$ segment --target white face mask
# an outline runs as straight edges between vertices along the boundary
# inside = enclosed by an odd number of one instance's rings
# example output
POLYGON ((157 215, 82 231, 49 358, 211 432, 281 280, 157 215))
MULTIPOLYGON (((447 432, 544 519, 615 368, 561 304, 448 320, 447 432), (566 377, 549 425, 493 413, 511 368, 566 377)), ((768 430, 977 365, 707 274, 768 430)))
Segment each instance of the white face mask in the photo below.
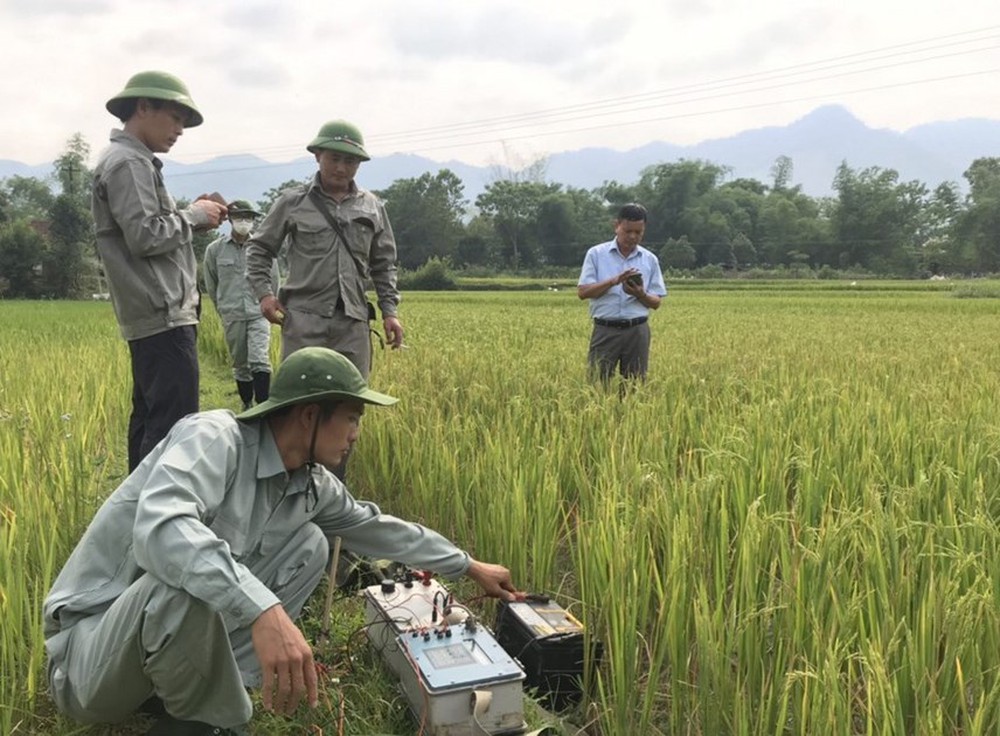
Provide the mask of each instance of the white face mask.
POLYGON ((232 226, 233 232, 241 236, 245 236, 249 234, 253 224, 252 220, 242 219, 232 220, 232 226))

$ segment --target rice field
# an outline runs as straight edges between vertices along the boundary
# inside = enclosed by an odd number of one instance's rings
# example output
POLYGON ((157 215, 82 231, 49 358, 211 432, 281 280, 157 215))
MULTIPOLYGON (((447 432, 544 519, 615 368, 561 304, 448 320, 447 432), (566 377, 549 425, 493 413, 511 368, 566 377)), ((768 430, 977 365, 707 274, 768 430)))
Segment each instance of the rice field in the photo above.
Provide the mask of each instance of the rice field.
MULTIPOLYGON (((479 558, 507 564, 522 588, 554 595, 603 642, 605 657, 591 679, 589 703, 566 717, 563 732, 611 736, 681 734, 994 734, 1000 731, 1000 501, 1000 299, 956 298, 945 288, 882 288, 866 283, 860 290, 763 284, 744 290, 678 287, 654 316, 650 379, 622 398, 586 383, 587 309, 572 291, 407 293, 402 306, 408 349, 375 353, 372 385, 403 400, 394 408, 370 410, 350 473, 357 495, 377 501, 384 510, 438 527, 479 558)), ((128 357, 107 304, 0 302, 0 733, 107 733, 95 728, 73 727, 54 717, 46 698, 40 610, 47 587, 102 499, 122 477, 128 405, 128 357)), ((221 332, 208 314, 200 334, 204 408, 238 405, 229 388, 221 332)), ((343 733, 372 733, 373 718, 361 714, 343 733)), ((316 733, 291 724, 282 733, 316 733)), ((335 718, 322 727, 338 734, 335 718)))

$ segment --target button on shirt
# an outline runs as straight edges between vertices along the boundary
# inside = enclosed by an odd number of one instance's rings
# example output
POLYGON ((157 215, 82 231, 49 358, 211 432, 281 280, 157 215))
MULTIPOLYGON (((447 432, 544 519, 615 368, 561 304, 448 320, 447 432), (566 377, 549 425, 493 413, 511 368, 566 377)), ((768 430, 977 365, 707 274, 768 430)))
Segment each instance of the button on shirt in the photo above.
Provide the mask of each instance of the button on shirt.
MULTIPOLYGON (((657 257, 650 251, 639 245, 625 258, 617 246, 617 239, 591 247, 586 253, 578 285, 594 284, 607 280, 629 269, 637 269, 642 275, 645 292, 662 297, 666 296, 667 290, 657 257)), ((615 320, 630 319, 647 316, 650 310, 637 299, 625 292, 622 284, 616 284, 601 296, 590 299, 589 309, 591 318, 615 320)))
POLYGON ((182 419, 102 505, 54 583, 42 607, 46 639, 87 616, 103 612, 145 572, 196 597, 224 616, 229 629, 247 626, 279 599, 247 569, 257 561, 280 549, 292 533, 310 521, 358 553, 403 561, 454 579, 466 572, 471 558, 438 533, 382 513, 374 503, 356 501, 337 478, 321 467, 314 469, 316 500, 306 497, 307 467, 287 473, 266 421, 240 422, 227 409, 194 414, 182 419))

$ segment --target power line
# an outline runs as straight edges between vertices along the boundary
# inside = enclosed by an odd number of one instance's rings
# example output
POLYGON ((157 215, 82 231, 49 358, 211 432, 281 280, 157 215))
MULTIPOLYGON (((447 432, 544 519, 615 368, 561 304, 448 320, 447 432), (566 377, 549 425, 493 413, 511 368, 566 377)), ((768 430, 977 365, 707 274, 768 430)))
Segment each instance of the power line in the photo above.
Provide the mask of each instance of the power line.
MULTIPOLYGON (((656 103, 625 108, 619 107, 613 110, 573 116, 560 120, 541 123, 543 125, 550 125, 604 117, 621 116, 656 108, 701 102, 726 97, 771 91, 813 82, 824 81, 854 75, 880 71, 891 67, 914 63, 912 60, 873 68, 847 71, 804 79, 793 83, 781 83, 755 87, 734 91, 709 94, 690 98, 677 103, 656 103)), ((425 144, 444 139, 452 140, 454 135, 445 131, 437 135, 421 137, 416 143, 425 144)), ((527 121, 523 123, 511 125, 506 128, 504 133, 536 125, 534 121, 527 121)), ((969 52, 946 54, 920 59, 919 62, 938 60, 958 55, 964 55, 969 52)), ((1000 45, 995 45, 978 51, 1000 49, 1000 45)), ((905 84, 921 83, 923 80, 916 80, 905 84)), ((504 139, 511 139, 509 135, 505 134, 504 139)), ((480 131, 488 134, 494 131, 480 131)), ((626 119, 623 124, 630 124, 626 119)), ((381 136, 377 141, 382 142, 381 136)), ((468 135, 477 134, 473 132, 468 135)))
MULTIPOLYGON (((507 135, 500 138, 491 138, 446 144, 438 146, 422 146, 420 150, 427 151, 477 146, 490 143, 592 131, 628 125, 637 125, 674 120, 700 117, 813 100, 824 99, 835 96, 873 92, 909 86, 949 81, 962 78, 1000 73, 1000 67, 971 72, 854 89, 843 92, 812 95, 745 105, 733 106, 693 112, 681 112, 664 116, 544 132, 536 132, 513 136, 507 135)), ((179 178, 187 176, 199 176, 211 173, 228 173, 264 169, 269 169, 290 165, 290 161, 282 163, 270 163, 254 166, 213 169, 196 172, 170 173, 171 178, 179 178)))
MULTIPOLYGON (((972 72, 910 81, 849 90, 844 92, 822 94, 722 108, 704 111, 676 114, 622 123, 618 122, 580 128, 514 136, 504 136, 501 140, 515 140, 559 134, 583 132, 620 126, 624 124, 641 124, 739 111, 825 98, 847 94, 863 93, 927 83, 939 82, 987 74, 1000 73, 1000 67, 972 72)), ((461 146, 480 145, 491 141, 485 140, 456 145, 461 146)), ((426 147, 422 150, 432 150, 455 147, 455 146, 426 147)))
MULTIPOLYGON (((520 140, 713 115, 831 97, 830 93, 698 111, 681 112, 644 119, 627 118, 604 124, 572 127, 567 124, 600 118, 633 116, 638 112, 665 107, 678 107, 720 98, 771 91, 827 80, 979 53, 1000 48, 997 44, 914 58, 905 58, 960 46, 996 41, 1000 25, 937 37, 706 82, 537 111, 369 136, 368 146, 394 140, 398 146, 407 142, 410 150, 429 151, 457 149, 515 140, 520 140), (857 65, 894 60, 890 63, 851 69, 857 65), (835 73, 815 76, 831 69, 835 73), (446 144, 434 145, 444 139, 446 144)), ((838 92, 836 97, 994 73, 997 68, 933 78, 924 78, 838 92)), ((286 162, 214 169, 213 174, 273 168, 290 165, 286 162)), ((265 147, 257 151, 300 151, 301 145, 265 147)), ((173 177, 202 175, 193 173, 176 173, 173 177)))
MULTIPOLYGON (((377 135, 379 143, 387 139, 420 136, 427 133, 452 133, 469 128, 493 126, 598 109, 611 108, 623 113, 630 111, 622 105, 666 98, 679 97, 711 91, 742 87, 747 84, 812 74, 822 71, 932 51, 953 46, 997 39, 1000 35, 995 35, 958 41, 932 47, 833 64, 825 62, 868 55, 882 50, 859 53, 824 61, 812 62, 740 76, 619 97, 598 101, 494 118, 450 124, 377 135)), ((948 57, 993 50, 998 47, 994 45, 931 57, 924 57, 853 71, 843 72, 842 75, 882 70, 893 67, 926 62, 948 57)), ((838 74, 801 80, 796 84, 832 78, 838 74)), ((768 88, 752 88, 738 93, 750 92, 768 88)), ((684 102, 696 101, 703 98, 695 98, 684 102)))
MULTIPOLYGON (((691 96, 713 91, 732 89, 731 94, 745 94, 835 78, 839 76, 877 71, 996 49, 995 45, 928 57, 916 58, 869 68, 763 87, 739 89, 745 85, 791 78, 918 54, 969 44, 996 40, 1000 25, 981 28, 949 34, 762 71, 664 89, 524 113, 370 135, 367 142, 385 145, 407 145, 422 150, 465 147, 483 144, 481 140, 462 142, 461 137, 494 132, 498 129, 504 132, 503 138, 508 140, 511 123, 516 130, 550 118, 548 125, 576 121, 609 114, 625 115, 635 111, 664 105, 627 106, 658 99, 681 98, 673 104, 689 104, 723 95, 691 96), (447 137, 452 143, 448 146, 425 146, 447 137), (612 107, 612 113, 578 114, 612 107)), ((301 144, 257 148, 260 153, 301 151, 301 144)), ((484 142, 492 142, 497 139, 491 138, 484 142)))

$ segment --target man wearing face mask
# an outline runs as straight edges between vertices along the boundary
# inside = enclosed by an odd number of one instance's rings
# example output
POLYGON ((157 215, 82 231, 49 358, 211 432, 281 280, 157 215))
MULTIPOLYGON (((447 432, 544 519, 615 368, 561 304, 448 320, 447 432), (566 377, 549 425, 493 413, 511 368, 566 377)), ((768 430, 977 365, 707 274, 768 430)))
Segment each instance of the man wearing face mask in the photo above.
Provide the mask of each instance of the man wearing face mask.
MULTIPOLYGON (((270 338, 270 324, 262 315, 245 276, 245 244, 250 236, 255 220, 260 214, 246 200, 236 200, 229 205, 229 217, 231 232, 210 244, 206 250, 203 265, 206 291, 223 321, 227 346, 232 360, 234 377, 244 410, 249 409, 256 400, 258 404, 268 399, 271 369, 269 356, 270 338)), ((270 273, 270 280, 276 289, 278 285, 278 270, 275 262, 270 273)))

